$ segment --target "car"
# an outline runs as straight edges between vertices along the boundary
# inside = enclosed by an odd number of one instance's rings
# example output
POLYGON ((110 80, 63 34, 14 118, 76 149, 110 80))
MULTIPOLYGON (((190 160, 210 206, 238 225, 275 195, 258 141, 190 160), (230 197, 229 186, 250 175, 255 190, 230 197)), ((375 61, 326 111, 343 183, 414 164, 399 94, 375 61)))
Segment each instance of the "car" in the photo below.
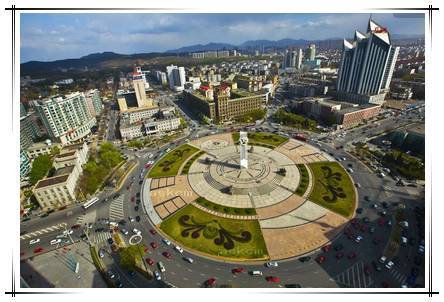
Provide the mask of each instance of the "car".
POLYGON ((359 235, 359 236, 356 237, 355 240, 356 243, 360 243, 363 239, 363 237, 359 235))
POLYGON ((337 252, 335 256, 338 260, 343 258, 344 254, 344 253, 340 251, 338 252, 337 252))
POLYGON ((423 255, 425 252, 425 247, 423 245, 419 245, 418 250, 418 254, 423 255))
POLYGON ((392 261, 390 261, 386 263, 385 266, 388 270, 391 270, 393 268, 394 264, 394 262, 392 261))
POLYGON ((137 204, 134 208, 135 211, 138 211, 139 210, 139 206, 137 204))
POLYGON ((371 209, 372 208, 377 209, 380 207, 375 203, 373 203, 369 205, 371 209))
POLYGON ((326 245, 321 248, 324 253, 326 253, 330 251, 332 246, 330 245, 332 244, 328 244, 326 245))
POLYGON ((321 255, 319 256, 315 259, 317 263, 318 262, 319 264, 323 264, 321 263, 325 262, 326 258, 325 256, 321 255))
POLYGON ((130 186, 128 186, 127 185, 126 190, 130 190, 130 186))
POLYGON ((182 250, 184 249, 179 246, 175 246, 175 250, 179 252, 179 253, 183 253, 184 250, 182 250))
POLYGON ((362 219, 365 224, 368 224, 370 221, 368 217, 365 217, 362 219))
POLYGON ((353 251, 351 252, 347 255, 348 260, 349 259, 353 259, 357 257, 357 256, 356 252, 353 251))
POLYGON ((378 261, 382 264, 384 264, 386 262, 387 258, 386 256, 381 256, 378 261))
POLYGON ((278 263, 275 261, 271 261, 273 262, 268 262, 264 265, 269 268, 272 267, 278 267, 278 263))
POLYGON ((141 235, 141 231, 136 228, 135 227, 132 231, 135 235, 139 235, 140 236, 141 235))
POLYGON ((43 251, 43 248, 42 247, 38 247, 34 249, 33 252, 33 253, 37 253, 35 254, 39 253, 43 251))
POLYGON ((171 243, 168 239, 162 238, 162 243, 163 241, 166 245, 170 246, 171 244, 171 243))
POLYGON ((191 264, 194 263, 194 259, 193 259, 189 257, 183 257, 183 260, 191 264))
POLYGON ((378 219, 378 225, 380 226, 384 226, 385 225, 385 221, 382 217, 378 219))
POLYGON ((239 268, 235 268, 230 271, 234 274, 239 273, 243 273, 245 272, 245 268, 241 267, 237 267, 239 268))
POLYGON ((107 273, 107 275, 110 279, 114 279, 116 276, 110 269, 107 273))
POLYGON ((309 256, 302 256, 304 257, 300 257, 299 260, 299 261, 303 263, 307 262, 311 260, 311 257, 309 256))
POLYGON ((153 249, 156 249, 158 246, 156 242, 151 242, 150 245, 153 249))
POLYGON ((157 233, 154 229, 150 229, 149 231, 152 235, 156 235, 157 233))
POLYGON ((374 233, 375 231, 375 227, 371 226, 370 226, 368 230, 369 233, 374 233))
POLYGON ((371 274, 371 269, 369 265, 365 264, 363 270, 365 275, 368 276, 371 274))
POLYGON ((128 230, 127 230, 123 228, 120 230, 123 235, 128 235, 129 234, 128 230))
POLYGON ((370 200, 369 196, 364 196, 364 200, 368 202, 370 201, 370 200))
POLYGON ((121 225, 126 225, 126 221, 122 219, 123 220, 121 220, 117 223, 121 225))
POLYGON ((141 201, 140 199, 137 199, 136 202, 137 205, 140 205, 141 201))
POLYGON ((372 263, 372 265, 375 270, 376 271, 380 272, 382 269, 380 265, 379 266, 378 262, 373 260, 372 263))
POLYGON ((216 280, 215 278, 211 278, 207 280, 204 283, 205 286, 208 287, 215 287, 216 285, 216 280))
POLYGON ((128 218, 130 222, 134 222, 134 218, 130 216, 128 218))
POLYGON ((135 277, 136 273, 136 272, 131 270, 129 271, 128 272, 129 276, 131 277, 135 277))
POLYGON ((280 283, 280 281, 281 281, 279 277, 273 276, 268 276, 265 278, 267 282, 274 283, 280 283))
POLYGON ((115 285, 117 288, 123 288, 123 284, 120 280, 116 280, 115 285))
POLYGON ((140 222, 141 219, 140 216, 136 216, 135 219, 137 222, 140 222))
POLYGON ((139 185, 142 185, 143 184, 143 180, 140 180, 139 183, 139 185))
POLYGON ((169 259, 173 258, 172 257, 172 255, 168 252, 166 251, 161 254, 166 258, 169 259))
POLYGON ((69 235, 73 233, 73 230, 65 230, 65 232, 64 230, 62 234, 65 235, 69 235))
POLYGON ((40 240, 39 238, 35 239, 29 241, 29 245, 32 245, 37 243, 41 241, 40 240))
POLYGON ((381 203, 381 204, 384 209, 388 209, 389 205, 388 203, 384 201, 384 202, 381 203))
POLYGON ((102 248, 100 250, 99 248, 98 254, 100 258, 104 258, 105 254, 105 250, 102 248))
POLYGON ((154 272, 154 273, 156 280, 159 280, 157 281, 161 280, 161 275, 157 270, 155 271, 154 272))
POLYGON ((135 201, 135 197, 133 195, 131 198, 131 202, 134 202, 135 201))
POLYGON ((252 271, 251 271, 248 273, 252 276, 261 276, 263 275, 262 271, 256 270, 252 271))
POLYGON ((55 245, 61 243, 62 240, 60 238, 58 239, 54 239, 50 241, 50 245, 55 245))
POLYGON ((385 210, 383 210, 379 212, 379 215, 382 217, 386 217, 387 213, 385 210))
POLYGON ((107 242, 110 244, 113 244, 114 242, 112 238, 108 238, 107 242))
POLYGON ((356 211, 357 214, 362 214, 363 210, 362 208, 357 208, 356 211))
POLYGON ((361 187, 360 183, 355 183, 355 187, 357 188, 361 188, 361 187))
POLYGON ((335 245, 334 248, 335 251, 339 251, 343 249, 344 247, 342 243, 339 243, 335 245))
POLYGON ((61 241, 66 244, 71 244, 71 240, 69 239, 65 239, 61 241))

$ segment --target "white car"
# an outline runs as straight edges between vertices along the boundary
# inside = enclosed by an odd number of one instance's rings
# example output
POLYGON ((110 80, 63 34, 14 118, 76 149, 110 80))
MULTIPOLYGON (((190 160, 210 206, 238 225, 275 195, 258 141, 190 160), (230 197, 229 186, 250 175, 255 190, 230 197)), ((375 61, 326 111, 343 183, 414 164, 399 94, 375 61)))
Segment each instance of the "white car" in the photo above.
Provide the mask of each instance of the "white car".
POLYGON ((141 235, 141 231, 135 228, 132 230, 133 233, 137 235, 141 235))
POLYGON ((179 252, 179 253, 183 253, 184 250, 182 250, 184 249, 179 246, 175 246, 175 250, 179 252))
POLYGON ((156 280, 161 280, 161 276, 159 272, 157 271, 154 272, 156 280))
POLYGON ((129 218, 128 216, 128 218, 130 222, 134 222, 136 220, 134 218, 130 216, 129 218))
POLYGON ((64 230, 62 234, 66 236, 67 235, 69 235, 73 233, 73 230, 65 230, 65 232, 64 230))
POLYGON ((36 244, 36 243, 40 242, 40 239, 38 238, 36 239, 34 239, 29 242, 30 245, 36 244))
POLYGON ((184 257, 183 259, 191 264, 194 263, 194 259, 193 259, 189 257, 184 257))
POLYGON ((382 256, 379 260, 380 263, 384 264, 386 262, 387 258, 386 256, 382 256))
POLYGON ((392 261, 390 261, 384 266, 389 270, 391 270, 393 268, 394 264, 392 261))
POLYGON ((50 241, 50 244, 53 245, 59 244, 62 240, 60 238, 58 239, 54 239, 50 241))
POLYGON ((163 238, 162 240, 166 245, 170 246, 171 244, 171 242, 167 239, 163 238))
POLYGON ((270 268, 271 267, 278 267, 278 263, 274 261, 272 262, 268 262, 267 261, 266 266, 270 268))
POLYGON ((355 242, 358 243, 360 243, 363 239, 363 237, 362 236, 358 236, 355 238, 355 242))

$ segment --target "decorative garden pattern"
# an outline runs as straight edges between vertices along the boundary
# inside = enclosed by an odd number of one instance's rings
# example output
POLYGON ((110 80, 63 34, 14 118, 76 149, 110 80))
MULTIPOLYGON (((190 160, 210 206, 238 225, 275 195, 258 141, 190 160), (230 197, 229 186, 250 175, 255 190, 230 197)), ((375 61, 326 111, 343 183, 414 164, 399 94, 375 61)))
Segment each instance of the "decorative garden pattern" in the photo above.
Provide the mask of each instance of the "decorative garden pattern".
POLYGON ((327 202, 335 202, 340 198, 346 198, 347 195, 345 194, 343 189, 340 185, 342 178, 342 174, 338 172, 332 172, 332 169, 328 166, 322 166, 321 168, 324 173, 324 181, 319 181, 324 187, 326 191, 325 195, 323 196, 323 200, 327 202))

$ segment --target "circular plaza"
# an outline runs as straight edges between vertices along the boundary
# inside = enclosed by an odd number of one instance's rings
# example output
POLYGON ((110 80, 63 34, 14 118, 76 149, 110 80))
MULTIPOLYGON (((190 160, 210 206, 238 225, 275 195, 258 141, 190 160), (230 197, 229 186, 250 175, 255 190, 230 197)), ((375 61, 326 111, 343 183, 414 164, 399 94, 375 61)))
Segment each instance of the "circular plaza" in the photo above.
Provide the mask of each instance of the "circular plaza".
POLYGON ((151 169, 144 184, 142 194, 145 209, 151 220, 163 234, 176 244, 191 252, 216 259, 235 262, 281 260, 300 256, 309 253, 334 240, 348 220, 352 218, 356 206, 357 194, 352 180, 343 167, 327 154, 312 146, 303 142, 269 133, 248 133, 248 144, 239 139, 239 133, 223 133, 200 138, 175 148, 158 160, 151 169))

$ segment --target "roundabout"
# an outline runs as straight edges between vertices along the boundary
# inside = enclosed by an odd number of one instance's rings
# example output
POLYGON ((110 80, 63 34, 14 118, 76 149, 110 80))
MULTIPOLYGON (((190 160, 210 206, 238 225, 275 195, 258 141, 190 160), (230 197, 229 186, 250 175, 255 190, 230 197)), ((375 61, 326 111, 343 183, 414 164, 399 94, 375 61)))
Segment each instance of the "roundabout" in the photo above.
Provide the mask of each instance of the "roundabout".
POLYGON ((352 216, 356 207, 357 194, 352 180, 343 167, 327 154, 303 142, 268 133, 253 133, 243 142, 237 133, 224 133, 200 138, 180 146, 163 156, 152 168, 143 186, 143 205, 150 219, 160 232, 187 251, 218 260, 233 262, 255 262, 293 258, 309 253, 334 240, 352 216), (169 165, 174 167, 174 171, 168 170, 169 165))

